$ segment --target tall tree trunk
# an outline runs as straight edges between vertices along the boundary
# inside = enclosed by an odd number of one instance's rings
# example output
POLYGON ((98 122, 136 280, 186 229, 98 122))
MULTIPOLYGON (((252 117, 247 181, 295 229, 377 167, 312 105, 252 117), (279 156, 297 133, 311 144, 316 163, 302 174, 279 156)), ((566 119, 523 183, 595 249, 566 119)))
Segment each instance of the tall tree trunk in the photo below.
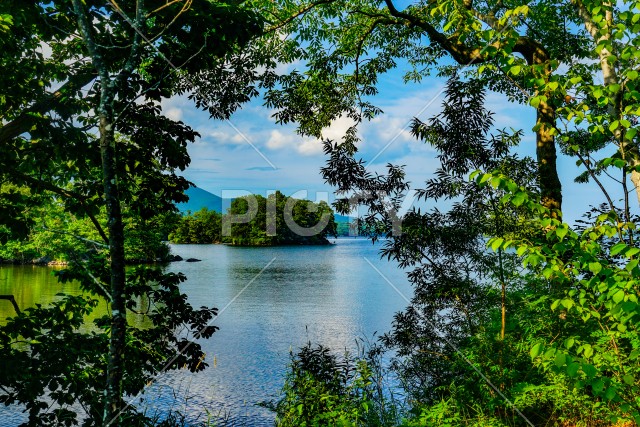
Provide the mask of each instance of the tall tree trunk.
MULTIPOLYGON (((609 2, 603 2, 602 5, 606 7, 605 18, 606 26, 604 27, 595 23, 590 12, 581 0, 573 0, 574 5, 583 21, 585 27, 597 44, 611 40, 612 35, 611 32, 614 26, 613 17, 613 5, 609 2)), ((601 48, 598 54, 604 85, 609 86, 619 83, 619 78, 613 63, 609 58, 616 56, 605 47, 601 48)), ((625 141, 622 130, 619 126, 614 132, 615 138, 618 142, 622 158, 627 160, 632 168, 640 165, 640 155, 635 147, 629 141, 625 141)), ((614 94, 608 106, 608 111, 612 118, 618 120, 622 118, 621 93, 614 94)), ((630 178, 635 187, 638 204, 640 205, 640 173, 634 170, 630 174, 630 178)), ((628 211, 629 206, 625 202, 625 211, 628 211)), ((629 222, 629 215, 627 214, 625 220, 629 222)), ((622 179, 626 179, 626 175, 622 179)))
MULTIPOLYGON (((89 17, 81 0, 72 0, 82 39, 92 59, 93 64, 100 78, 100 99, 97 111, 99 122, 100 146, 104 195, 107 213, 109 237, 110 265, 111 317, 111 332, 108 359, 107 378, 104 403, 103 426, 120 426, 118 418, 120 411, 124 408, 122 396, 126 330, 124 232, 118 185, 116 162, 116 151, 113 125, 114 121, 115 83, 109 73, 109 69, 98 46, 93 37, 93 29, 89 17)), ((132 60, 135 53, 136 45, 132 50, 132 60)))
POLYGON ((536 152, 538 165, 539 185, 540 185, 542 204, 547 208, 561 211, 562 205, 562 189, 560 180, 558 175, 556 162, 557 158, 555 142, 552 130, 555 124, 555 109, 547 102, 540 102, 537 111, 537 121, 538 129, 536 133, 536 152))
MULTIPOLYGON (((557 170, 557 158, 554 134, 556 121, 555 109, 550 94, 546 93, 547 99, 540 102, 536 110, 536 153, 538 165, 538 173, 541 196, 541 202, 546 208, 560 212, 562 207, 562 189, 557 170)), ((538 46, 532 46, 532 54, 528 61, 532 65, 541 67, 544 80, 548 83, 551 73, 548 54, 545 50, 538 46)), ((555 216, 554 212, 551 216, 555 216)))
POLYGON ((119 412, 123 407, 122 396, 122 385, 124 365, 126 324, 124 232, 116 169, 115 140, 112 125, 112 118, 108 106, 105 114, 100 114, 100 145, 102 164, 104 194, 107 210, 109 237, 111 288, 111 331, 107 372, 107 382, 105 394, 105 408, 103 420, 104 426, 115 426, 119 424, 117 419, 119 412))

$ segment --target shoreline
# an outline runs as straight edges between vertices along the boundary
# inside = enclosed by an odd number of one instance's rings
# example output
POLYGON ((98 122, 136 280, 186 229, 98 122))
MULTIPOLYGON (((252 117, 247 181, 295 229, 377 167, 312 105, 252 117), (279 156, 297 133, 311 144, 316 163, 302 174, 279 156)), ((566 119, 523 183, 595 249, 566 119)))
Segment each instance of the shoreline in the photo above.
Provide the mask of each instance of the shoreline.
MULTIPOLYGON (((48 267, 62 267, 70 265, 70 261, 55 260, 51 260, 45 257, 31 260, 9 259, 0 259, 0 266, 5 265, 41 266, 48 267)), ((183 258, 177 255, 172 255, 166 259, 144 260, 129 260, 125 261, 125 265, 161 264, 167 264, 173 262, 183 261, 183 258)))

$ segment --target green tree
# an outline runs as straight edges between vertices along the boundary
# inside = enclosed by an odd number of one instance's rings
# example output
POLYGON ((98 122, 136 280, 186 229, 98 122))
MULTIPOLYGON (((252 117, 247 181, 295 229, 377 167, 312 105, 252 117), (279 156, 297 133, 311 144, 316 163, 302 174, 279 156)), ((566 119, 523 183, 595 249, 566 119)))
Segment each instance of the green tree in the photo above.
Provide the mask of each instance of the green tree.
POLYGON ((327 236, 337 236, 337 227, 332 209, 326 202, 322 201, 316 204, 308 200, 301 200, 285 196, 279 190, 265 198, 259 195, 251 195, 234 199, 229 209, 227 216, 222 219, 229 224, 229 235, 225 236, 223 231, 223 238, 228 238, 230 243, 240 245, 256 245, 327 244, 327 236))
POLYGON ((393 370, 398 374, 411 404, 407 425, 456 425, 464 422, 485 425, 612 424, 634 420, 638 416, 637 359, 637 248, 630 242, 638 242, 635 222, 620 221, 624 214, 607 206, 595 208, 580 227, 572 227, 553 217, 542 203, 530 159, 520 159, 510 153, 521 135, 492 129, 492 116, 483 106, 483 82, 449 80, 442 113, 426 122, 414 120, 412 132, 437 150, 441 167, 417 194, 428 201, 451 200, 452 206, 447 211, 413 209, 402 217, 399 231, 395 214, 408 188, 402 168, 390 165, 385 175, 371 175, 343 144, 325 143, 330 157, 323 171, 325 178, 346 196, 337 202, 338 210, 349 213, 355 203, 365 204, 369 213, 361 219, 362 227, 376 237, 386 236, 382 255, 398 262, 415 288, 409 306, 395 316, 391 331, 383 336, 382 343, 394 352, 393 370))
MULTIPOLYGON (((632 1, 610 2, 576 0, 520 2, 458 0, 416 1, 400 6, 391 1, 321 1, 283 2, 272 8, 273 35, 290 35, 282 45, 282 56, 301 56, 305 68, 274 80, 266 99, 282 123, 296 122, 301 133, 316 136, 335 119, 345 115, 355 121, 341 146, 326 142, 326 151, 330 158, 323 175, 343 193, 364 201, 370 210, 364 225, 368 231, 392 235, 393 220, 388 207, 374 195, 391 195, 390 205, 407 190, 402 169, 391 165, 384 176, 371 175, 354 159, 357 124, 382 112, 374 104, 381 74, 408 63, 405 80, 418 81, 434 73, 476 80, 485 88, 504 93, 508 100, 530 104, 536 111, 537 185, 526 184, 515 170, 502 171, 504 151, 492 152, 492 161, 473 166, 500 172, 480 175, 474 184, 451 178, 459 163, 467 173, 473 171, 461 158, 477 153, 454 150, 476 140, 472 133, 448 131, 475 125, 480 134, 485 118, 475 116, 451 126, 445 121, 414 125, 415 136, 437 145, 441 160, 453 160, 449 170, 439 173, 422 194, 464 197, 450 212, 411 213, 402 219, 402 235, 392 239, 383 253, 414 269, 408 276, 417 287, 409 309, 397 316, 392 333, 387 336, 388 343, 408 356, 407 363, 396 366, 410 381, 408 389, 426 403, 420 422, 439 419, 436 412, 460 423, 466 416, 451 413, 478 401, 495 423, 502 423, 519 408, 533 421, 572 424, 631 422, 637 417, 636 346, 633 330, 636 326, 635 294, 637 239, 629 196, 639 181, 637 128, 639 3, 632 1), (576 181, 594 181, 602 193, 592 195, 599 215, 587 218, 584 228, 574 228, 558 220, 563 198, 556 164, 556 145, 585 169, 576 181), (491 367, 488 377, 498 379, 491 388, 468 375, 455 375, 475 366, 491 367), (433 329, 445 335, 467 360, 461 360, 433 329), (483 242, 491 236, 492 257, 487 258, 483 242), (604 175, 613 176, 619 185, 608 185, 604 175), (508 409, 501 393, 516 404, 508 409), (446 286, 441 285, 448 276, 456 278, 446 286), (464 322, 466 309, 473 321, 464 322), (454 156, 449 159, 445 150, 453 149, 454 156), (478 217, 461 215, 473 211, 478 217), (500 293, 486 293, 497 287, 500 293)), ((342 201, 339 211, 348 212, 349 200, 342 201)))
POLYGON ((350 212, 355 201, 366 206, 369 212, 360 220, 361 227, 375 238, 387 237, 380 255, 398 262, 400 267, 408 269, 408 277, 415 290, 407 308, 395 316, 392 330, 382 337, 382 343, 397 354, 393 366, 416 410, 423 405, 430 408, 442 400, 451 399, 452 386, 464 391, 462 407, 470 402, 488 408, 500 408, 505 403, 492 397, 493 389, 473 375, 475 366, 493 366, 491 378, 506 390, 520 382, 530 381, 524 368, 521 375, 519 369, 528 362, 528 358, 514 350, 513 332, 518 318, 514 312, 526 283, 516 255, 502 251, 486 253, 486 236, 508 237, 535 233, 536 228, 528 227, 529 216, 524 210, 501 205, 504 192, 482 187, 468 180, 470 173, 477 169, 500 170, 534 193, 538 191, 531 158, 521 159, 510 153, 521 137, 520 132, 492 131, 493 115, 485 109, 482 82, 472 81, 464 82, 453 77, 448 83, 442 113, 426 122, 414 121, 411 132, 437 150, 440 167, 422 189, 417 189, 417 195, 436 204, 444 199, 453 205, 446 212, 436 208, 425 211, 415 208, 402 217, 400 228, 396 216, 408 187, 402 168, 390 165, 386 175, 373 175, 341 145, 325 143, 331 158, 323 172, 329 183, 338 187, 346 197, 338 201, 339 211, 350 212), (458 349, 469 359, 459 358, 458 349))
POLYGON ((182 244, 195 243, 203 243, 205 244, 218 243, 222 241, 221 230, 222 215, 217 212, 203 208, 193 214, 188 213, 180 218, 173 230, 169 235, 169 239, 174 243, 182 244))
POLYGON ((277 109, 275 116, 281 123, 296 122, 301 133, 320 137, 322 129, 341 116, 351 117, 356 125, 344 135, 347 142, 357 141, 355 129, 360 122, 383 112, 374 104, 381 75, 406 63, 403 80, 418 82, 436 72, 447 77, 461 70, 471 77, 480 77, 486 88, 503 93, 509 100, 532 105, 537 115, 535 131, 539 186, 545 206, 560 210, 562 199, 561 184, 556 165, 557 143, 568 154, 577 155, 592 172, 584 176, 591 179, 609 165, 588 158, 604 146, 616 148, 636 186, 640 177, 634 170, 637 161, 635 131, 637 64, 637 3, 633 1, 607 2, 577 0, 553 2, 547 0, 514 2, 459 0, 416 0, 400 7, 391 0, 377 1, 322 0, 257 4, 269 11, 272 18, 267 48, 283 33, 290 34, 277 51, 285 61, 291 58, 302 58, 304 70, 267 81, 267 105, 277 109), (577 140, 575 133, 589 126, 590 133, 577 140))
MULTIPOLYGON (((11 232, 5 226, 2 230, 7 241, 0 244, 0 259, 22 263, 37 262, 45 263, 50 261, 65 263, 81 258, 88 248, 98 249, 103 243, 99 234, 90 220, 65 211, 65 204, 55 195, 45 201, 46 194, 38 195, 39 204, 23 210, 20 214, 29 222, 28 235, 23 237, 11 232)), ((166 243, 168 232, 175 220, 171 213, 157 215, 147 218, 132 212, 125 203, 124 212, 125 242, 125 259, 127 263, 145 263, 169 260, 169 248, 166 243)), ((94 217, 102 227, 106 227, 106 216, 103 208, 94 217)), ((28 190, 24 188, 25 194, 29 194, 28 190)))
POLYGON ((367 359, 363 358, 354 359, 347 354, 341 358, 331 353, 329 349, 320 345, 313 347, 308 343, 295 354, 291 353, 291 362, 279 400, 262 404, 276 413, 275 425, 279 427, 310 426, 330 426, 339 425, 372 427, 381 426, 393 426, 398 421, 391 412, 387 413, 376 398, 375 376, 367 359))
MULTIPOLYGON (((256 91, 244 81, 213 88, 202 76, 227 78, 225 64, 243 55, 242 46, 260 30, 260 18, 238 3, 138 1, 121 5, 114 1, 86 1, 74 0, 43 3, 7 1, 0 4, 2 65, 17 72, 5 74, 1 80, 0 115, 0 172, 3 182, 29 187, 33 195, 50 191, 61 198, 67 211, 90 219, 109 250, 109 256, 101 259, 108 264, 108 274, 91 273, 88 277, 109 283, 106 288, 90 279, 83 282, 88 288, 110 300, 109 349, 102 421, 106 425, 120 424, 118 415, 123 408, 122 393, 132 391, 123 381, 127 330, 126 315, 132 290, 127 288, 125 273, 125 228, 122 211, 123 203, 143 221, 152 213, 169 209, 175 201, 183 201, 188 182, 174 173, 190 163, 185 146, 198 135, 183 123, 170 120, 161 114, 158 103, 162 98, 185 93, 216 117, 225 117, 256 91), (106 208, 106 229, 102 227, 96 216, 104 204, 106 208), (196 80, 203 84, 201 91, 192 84, 196 80)), ((12 232, 25 227, 10 217, 27 202, 14 191, 2 199, 9 208, 0 214, 3 223, 12 232)), ((184 306, 175 306, 188 316, 210 317, 211 311, 191 312, 184 306)), ((168 292, 176 292, 178 282, 167 279, 168 292)), ((159 332, 176 325, 160 322, 159 332)), ((35 405, 34 418, 43 409, 35 405)))

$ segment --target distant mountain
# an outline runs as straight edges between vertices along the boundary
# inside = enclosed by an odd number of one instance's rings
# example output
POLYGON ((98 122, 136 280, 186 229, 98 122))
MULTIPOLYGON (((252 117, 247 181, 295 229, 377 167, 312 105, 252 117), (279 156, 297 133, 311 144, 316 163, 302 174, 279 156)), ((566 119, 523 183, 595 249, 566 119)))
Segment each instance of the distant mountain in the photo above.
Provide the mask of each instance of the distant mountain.
POLYGON ((189 201, 185 203, 180 203, 175 206, 183 213, 190 211, 193 213, 205 207, 208 209, 221 213, 222 211, 222 198, 205 190, 195 187, 191 187, 184 193, 189 197, 189 201))
POLYGON ((338 223, 347 223, 351 222, 352 218, 351 217, 337 214, 334 214, 334 218, 337 224, 338 223))
MULTIPOLYGON (((209 210, 211 210, 222 213, 223 199, 219 196, 197 187, 191 187, 184 193, 189 197, 189 201, 185 203, 180 203, 176 205, 181 213, 185 213, 190 210, 193 213, 205 207, 209 210)), ((335 214, 334 216, 336 223, 347 223, 351 221, 351 217, 335 214)), ((231 204, 227 199, 227 203, 223 204, 227 207, 231 204)))

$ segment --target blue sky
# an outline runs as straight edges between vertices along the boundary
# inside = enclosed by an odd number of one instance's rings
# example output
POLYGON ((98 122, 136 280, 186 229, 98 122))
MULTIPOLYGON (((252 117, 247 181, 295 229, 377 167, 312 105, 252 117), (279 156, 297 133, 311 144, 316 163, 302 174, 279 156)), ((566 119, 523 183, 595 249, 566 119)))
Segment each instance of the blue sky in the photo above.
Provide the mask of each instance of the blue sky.
MULTIPOLYGON (((184 172, 184 176, 201 188, 218 195, 231 197, 249 192, 265 195, 270 191, 277 190, 313 199, 332 199, 333 189, 324 183, 318 171, 325 161, 320 141, 301 137, 295 133, 295 126, 279 126, 272 117, 273 111, 265 107, 262 99, 258 98, 247 104, 227 122, 210 119, 207 113, 198 110, 183 96, 164 100, 162 104, 164 114, 171 118, 184 121, 198 131, 202 136, 188 148, 192 159, 191 166, 184 172)), ((389 163, 405 165, 408 179, 415 189, 430 177, 438 164, 434 150, 412 138, 408 131, 408 125, 413 117, 427 119, 440 111, 443 98, 444 80, 433 77, 424 79, 421 83, 403 84, 403 70, 399 69, 381 78, 380 92, 374 102, 385 112, 372 121, 361 125, 360 155, 367 161, 375 158, 370 167, 374 171, 389 163)), ((496 127, 524 129, 524 137, 518 153, 535 158, 535 135, 531 130, 535 123, 535 111, 531 107, 510 103, 502 94, 488 93, 486 107, 494 113, 496 127)), ((563 187, 565 219, 571 222, 576 219, 592 205, 602 203, 604 199, 595 184, 575 184, 572 179, 582 171, 575 166, 575 160, 559 154, 558 166, 563 187)), ((338 139, 351 124, 348 119, 339 119, 323 133, 325 137, 338 139)))

